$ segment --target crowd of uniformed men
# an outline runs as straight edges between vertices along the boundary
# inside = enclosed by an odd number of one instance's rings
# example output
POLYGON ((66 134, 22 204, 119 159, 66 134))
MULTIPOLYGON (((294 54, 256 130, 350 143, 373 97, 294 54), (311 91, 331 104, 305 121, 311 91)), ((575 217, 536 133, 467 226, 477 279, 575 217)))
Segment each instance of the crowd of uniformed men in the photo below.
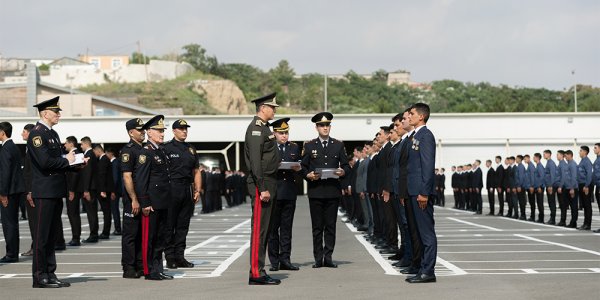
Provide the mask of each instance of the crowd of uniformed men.
MULTIPOLYGON (((499 209, 496 215, 534 222, 567 227, 582 230, 591 230, 592 222, 592 206, 595 196, 600 212, 600 143, 596 143, 593 147, 593 152, 596 157, 593 164, 588 156, 590 152, 590 147, 584 145, 579 148, 579 163, 575 162, 574 153, 570 150, 558 150, 554 161, 551 150, 545 150, 541 153, 534 153, 533 160, 529 154, 506 157, 503 162, 501 156, 495 156, 495 164, 490 160, 486 161, 486 188, 490 210, 488 214, 494 216, 497 196, 499 209), (583 223, 578 228, 579 210, 583 210, 583 223), (545 215, 545 203, 549 206, 550 214, 546 222, 545 215), (505 201, 507 205, 507 214, 503 214, 505 201), (560 211, 560 218, 557 219, 557 206, 560 211), (567 223, 569 209, 571 217, 567 223), (529 216, 527 212, 527 204, 529 204, 529 216)), ((468 164, 461 166, 453 166, 452 184, 455 200, 455 208, 474 211, 478 214, 482 213, 483 174, 480 166, 481 162, 477 160, 472 164, 468 164)), ((593 231, 600 233, 600 228, 593 231)))
POLYGON ((52 127, 60 121, 59 97, 36 104, 41 120, 37 123, 24 126, 21 136, 27 142, 25 158, 11 139, 13 128, 9 122, 0 122, 0 195, 3 233, 6 241, 6 255, 0 259, 0 263, 19 262, 19 210, 21 210, 21 220, 28 220, 32 240, 31 247, 20 256, 32 256, 33 287, 40 288, 69 287, 70 283, 57 279, 55 251, 79 246, 83 243, 97 243, 114 235, 122 235, 122 265, 124 278, 145 278, 149 280, 173 279, 163 271, 163 253, 169 268, 190 268, 195 265, 184 258, 188 228, 196 204, 201 200, 203 214, 222 209, 222 195, 229 208, 247 201, 245 174, 239 171, 221 173, 217 166, 211 170, 199 164, 194 146, 186 142, 189 125, 182 118, 172 124, 174 138, 164 143, 164 117, 159 115, 145 123, 138 118, 127 121, 125 125, 130 141, 119 151, 104 148, 99 144, 93 144, 90 137, 77 138, 71 135, 62 142, 52 127), (65 202, 72 235, 71 240, 65 243, 62 221, 63 198, 65 202), (82 239, 81 207, 86 212, 89 226, 89 237, 82 239), (98 207, 103 214, 102 229, 99 228, 98 207), (120 211, 121 198, 123 206, 123 215, 120 211), (111 234, 112 223, 115 229, 111 234))

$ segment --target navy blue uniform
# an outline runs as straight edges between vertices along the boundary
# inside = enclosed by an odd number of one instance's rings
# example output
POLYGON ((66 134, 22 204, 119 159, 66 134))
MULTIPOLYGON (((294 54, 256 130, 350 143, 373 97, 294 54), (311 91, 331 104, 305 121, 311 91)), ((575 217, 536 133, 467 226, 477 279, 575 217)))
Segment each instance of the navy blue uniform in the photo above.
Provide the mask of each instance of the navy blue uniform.
POLYGON ((20 152, 12 140, 6 140, 3 144, 0 150, 0 195, 7 197, 8 201, 7 207, 0 205, 1 219, 3 232, 6 244, 6 258, 18 260, 19 254, 19 232, 18 219, 19 205, 25 192, 21 156, 20 152))
MULTIPOLYGON (((122 245, 122 266, 124 271, 142 272, 142 264, 141 233, 141 214, 134 215, 132 211, 132 199, 125 189, 123 194, 122 245)), ((121 149, 120 160, 122 173, 131 173, 134 185, 135 184, 138 164, 138 159, 139 155, 142 150, 142 145, 132 140, 121 149)))

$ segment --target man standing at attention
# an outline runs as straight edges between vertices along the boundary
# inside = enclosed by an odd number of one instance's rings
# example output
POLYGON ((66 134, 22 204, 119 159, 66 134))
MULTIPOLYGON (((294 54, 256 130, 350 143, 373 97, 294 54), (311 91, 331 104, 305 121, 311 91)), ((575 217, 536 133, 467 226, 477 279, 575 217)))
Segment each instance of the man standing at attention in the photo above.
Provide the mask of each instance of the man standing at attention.
POLYGON ((418 103, 411 106, 409 121, 411 126, 415 128, 409 137, 410 147, 408 157, 408 188, 409 200, 415 207, 414 211, 416 223, 423 247, 423 255, 419 272, 414 276, 406 278, 406 281, 410 283, 418 283, 435 282, 436 278, 434 270, 437 254, 437 239, 434 226, 434 213, 432 197, 434 193, 434 177, 436 144, 434 135, 426 126, 430 113, 430 109, 428 105, 423 103, 418 103))
POLYGON ((273 93, 251 101, 256 104, 256 115, 250 123, 245 134, 245 144, 244 149, 246 165, 250 173, 247 180, 249 194, 253 195, 252 202, 251 237, 250 270, 249 285, 278 285, 281 281, 268 276, 264 270, 266 250, 270 229, 270 225, 277 188, 277 174, 280 158, 276 140, 268 125, 268 121, 273 119, 278 105, 275 98, 277 94, 273 93))

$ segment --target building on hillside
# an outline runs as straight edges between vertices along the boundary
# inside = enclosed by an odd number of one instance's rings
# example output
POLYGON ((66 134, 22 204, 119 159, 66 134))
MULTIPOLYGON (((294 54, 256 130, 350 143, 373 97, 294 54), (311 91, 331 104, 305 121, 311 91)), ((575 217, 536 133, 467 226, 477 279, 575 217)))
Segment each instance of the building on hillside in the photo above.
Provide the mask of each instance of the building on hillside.
POLYGON ((81 55, 78 59, 84 62, 93 65, 98 69, 105 71, 109 71, 117 69, 129 65, 129 56, 125 55, 81 55))

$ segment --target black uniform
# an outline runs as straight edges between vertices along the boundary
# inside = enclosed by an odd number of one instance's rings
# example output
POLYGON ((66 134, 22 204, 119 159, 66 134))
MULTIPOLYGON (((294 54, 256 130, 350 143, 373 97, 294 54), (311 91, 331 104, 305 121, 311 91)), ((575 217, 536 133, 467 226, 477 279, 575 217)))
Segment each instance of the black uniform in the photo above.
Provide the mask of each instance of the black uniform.
POLYGON ((90 196, 89 200, 81 199, 87 215, 90 232, 89 238, 83 241, 86 242, 97 242, 98 238, 99 225, 98 218, 98 211, 96 183, 97 165, 97 160, 91 148, 84 152, 84 158, 89 159, 87 165, 80 171, 79 186, 78 192, 82 194, 88 192, 90 196))
MULTIPOLYGON (((132 211, 132 201, 130 196, 126 190, 123 192, 123 208, 122 231, 122 266, 124 271, 133 273, 142 271, 141 226, 141 214, 134 215, 132 211)), ((142 146, 131 139, 121 150, 120 160, 122 173, 132 173, 132 177, 134 185, 137 180, 138 157, 142 151, 142 146)))
POLYGON ((496 187, 498 191, 498 197, 499 211, 497 215, 503 215, 504 211, 504 196, 506 192, 505 187, 505 170, 502 164, 501 164, 496 168, 495 173, 495 177, 496 187))
POLYGON ((490 167, 487 172, 486 177, 486 188, 488 191, 488 199, 490 210, 489 215, 494 215, 495 204, 495 200, 494 195, 495 195, 495 191, 498 186, 496 179, 496 175, 495 170, 491 167, 490 167))
POLYGON ((81 225, 80 206, 81 202, 80 200, 82 195, 79 191, 79 171, 74 171, 66 173, 67 182, 67 186, 69 193, 73 195, 73 200, 70 200, 68 196, 66 200, 67 213, 69 221, 71 227, 72 237, 71 241, 69 243, 70 246, 75 246, 80 245, 80 238, 82 229, 81 225))
POLYGON ((34 239, 34 251, 32 267, 34 287, 44 286, 56 282, 57 278, 55 274, 56 268, 55 245, 58 233, 62 223, 61 216, 63 205, 62 200, 66 195, 67 188, 66 183, 65 171, 69 169, 69 161, 61 156, 64 152, 58 133, 39 121, 31 131, 27 144, 28 154, 31 159, 32 175, 32 195, 35 204, 36 224, 34 239))
POLYGON ((97 196, 103 215, 103 229, 101 235, 102 238, 109 238, 112 220, 111 199, 111 193, 115 191, 114 185, 112 167, 111 162, 105 154, 103 154, 98 158, 97 165, 96 182, 97 196), (102 196, 102 192, 106 193, 104 197, 102 196))
MULTIPOLYGON (((172 196, 169 211, 169 230, 170 238, 165 250, 165 255, 168 267, 174 265, 182 267, 188 264, 184 257, 184 253, 186 246, 186 238, 188 233, 190 221, 194 211, 193 187, 195 171, 198 171, 199 163, 196 157, 196 150, 190 143, 173 140, 164 144, 164 152, 169 158, 170 163, 171 191, 172 196)), ((199 190, 201 187, 195 187, 199 190)))
MULTIPOLYGON (((334 249, 336 237, 336 227, 338 203, 341 196, 340 179, 329 178, 312 181, 308 180, 308 194, 312 224, 313 242, 313 253, 316 267, 327 265, 333 265, 332 256, 334 249)), ((316 171, 317 168, 342 168, 345 173, 349 172, 349 165, 343 142, 330 137, 323 143, 319 138, 305 142, 303 151, 302 162, 302 171, 305 178, 311 172, 316 171)))
MULTIPOLYGON (((295 182, 295 172, 292 170, 279 170, 277 173, 277 197, 272 219, 272 228, 269 239, 269 259, 272 266, 287 265, 291 264, 290 260, 292 244, 292 231, 297 195, 297 188, 295 182)), ((290 142, 283 144, 278 144, 279 152, 282 162, 298 162, 300 159, 300 152, 299 147, 296 143, 290 142)))
POLYGON ((271 223, 273 208, 275 204, 277 192, 277 172, 280 161, 279 153, 276 141, 274 136, 266 123, 257 116, 255 116, 248 126, 245 136, 245 158, 247 167, 249 171, 249 175, 247 179, 248 192, 252 195, 251 247, 250 264, 250 279, 263 277, 267 274, 264 270, 265 257, 271 223), (270 199, 267 203, 260 199, 260 192, 268 191, 270 194, 270 199))
POLYGON ((164 272, 163 266, 162 255, 169 237, 168 215, 168 211, 171 201, 171 189, 169 165, 169 160, 162 147, 149 142, 145 146, 139 153, 136 171, 135 190, 142 208, 152 207, 153 211, 146 216, 142 214, 142 259, 144 271, 144 275, 156 276, 164 272))
POLYGON ((19 253, 19 229, 18 220, 19 206, 25 191, 23 176, 22 163, 20 152, 12 140, 9 139, 4 142, 0 152, 0 195, 7 197, 8 203, 7 207, 0 205, 1 218, 2 227, 6 245, 6 253, 3 260, 14 261, 18 261, 19 253))

